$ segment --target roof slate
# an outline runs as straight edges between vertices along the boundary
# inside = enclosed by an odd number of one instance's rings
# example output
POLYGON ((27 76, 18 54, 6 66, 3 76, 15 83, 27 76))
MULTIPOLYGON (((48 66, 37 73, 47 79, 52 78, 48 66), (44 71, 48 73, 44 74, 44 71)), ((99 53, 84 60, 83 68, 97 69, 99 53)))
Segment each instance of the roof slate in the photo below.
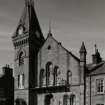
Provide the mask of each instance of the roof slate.
POLYGON ((105 74, 105 61, 102 62, 98 64, 91 64, 87 65, 87 66, 89 73, 88 75, 92 75, 105 74))

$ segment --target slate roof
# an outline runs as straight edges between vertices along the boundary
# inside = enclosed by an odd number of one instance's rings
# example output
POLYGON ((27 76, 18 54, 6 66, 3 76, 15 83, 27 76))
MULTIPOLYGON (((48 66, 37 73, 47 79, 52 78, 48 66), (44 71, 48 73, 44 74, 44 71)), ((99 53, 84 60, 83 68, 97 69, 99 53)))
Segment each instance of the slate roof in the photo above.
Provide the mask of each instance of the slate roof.
POLYGON ((105 74, 105 61, 102 61, 104 62, 100 62, 99 64, 91 64, 87 65, 88 70, 89 72, 88 71, 89 74, 87 75, 94 75, 105 74))

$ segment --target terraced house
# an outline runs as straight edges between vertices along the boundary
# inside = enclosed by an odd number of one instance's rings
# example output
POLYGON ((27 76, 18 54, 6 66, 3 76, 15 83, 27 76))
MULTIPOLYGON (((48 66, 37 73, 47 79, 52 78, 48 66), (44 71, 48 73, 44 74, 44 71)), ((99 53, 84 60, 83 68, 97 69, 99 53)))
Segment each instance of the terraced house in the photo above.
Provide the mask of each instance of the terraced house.
POLYGON ((33 0, 26 0, 23 13, 20 19, 16 29, 12 37, 15 53, 14 65, 15 77, 14 75, 15 80, 14 99, 14 103, 17 105, 104 105, 105 101, 104 88, 105 82, 105 63, 102 59, 98 50, 96 46, 95 47, 95 54, 92 55, 93 60, 93 64, 87 64, 86 62, 86 58, 87 52, 83 41, 79 52, 77 53, 80 53, 80 58, 77 57, 72 53, 62 46, 62 44, 55 39, 53 34, 49 30, 47 38, 45 39, 41 30, 39 22, 35 12, 33 0))

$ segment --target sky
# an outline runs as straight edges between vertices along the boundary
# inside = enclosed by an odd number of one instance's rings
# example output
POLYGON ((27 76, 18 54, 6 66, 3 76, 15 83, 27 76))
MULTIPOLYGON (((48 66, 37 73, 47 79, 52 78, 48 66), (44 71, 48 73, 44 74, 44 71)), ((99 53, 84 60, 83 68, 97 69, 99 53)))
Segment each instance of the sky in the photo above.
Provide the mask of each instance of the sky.
MULTIPOLYGON (((96 44, 103 59, 105 59, 105 0, 34 0, 34 4, 38 19, 43 33, 45 38, 46 38, 49 30, 49 24, 51 20, 51 30, 54 38, 58 40, 58 41, 62 43, 62 45, 78 57, 79 57, 79 51, 82 41, 84 41, 86 46, 87 52, 87 62, 90 63, 91 61, 91 56, 94 52, 94 44, 96 44)), ((12 36, 16 28, 23 11, 24 7, 24 1, 26 0, 0 0, 0 67, 4 66, 5 64, 9 64, 12 66, 14 62, 14 48, 12 42, 11 36, 12 36)))

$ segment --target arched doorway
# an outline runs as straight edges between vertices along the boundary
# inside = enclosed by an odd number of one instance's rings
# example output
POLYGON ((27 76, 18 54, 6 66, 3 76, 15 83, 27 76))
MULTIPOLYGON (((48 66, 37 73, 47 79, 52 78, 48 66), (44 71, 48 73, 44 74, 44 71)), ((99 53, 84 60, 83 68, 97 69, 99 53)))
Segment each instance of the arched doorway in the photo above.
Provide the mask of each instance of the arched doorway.
POLYGON ((15 105, 27 105, 24 99, 17 98, 15 102, 15 105))

